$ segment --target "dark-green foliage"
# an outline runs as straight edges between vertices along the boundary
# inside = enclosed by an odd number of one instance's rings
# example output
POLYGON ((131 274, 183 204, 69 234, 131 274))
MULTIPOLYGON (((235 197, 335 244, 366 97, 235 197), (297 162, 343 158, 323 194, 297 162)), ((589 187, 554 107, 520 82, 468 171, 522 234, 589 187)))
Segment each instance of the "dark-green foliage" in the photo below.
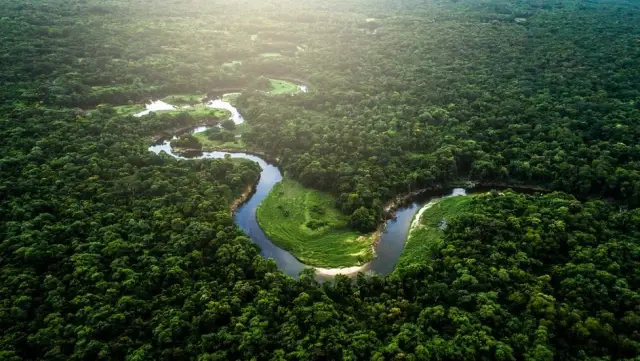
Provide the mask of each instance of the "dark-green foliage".
POLYGON ((634 2, 520 1, 286 1, 216 2, 12 0, 0 2, 0 244, 0 358, 8 360, 479 360, 564 360, 631 359, 640 353, 638 209, 640 194, 638 5, 634 2), (334 193, 356 226, 370 229, 378 224, 384 203, 396 195, 468 178, 484 183, 529 184, 566 192, 539 196, 493 193, 476 201, 473 212, 449 221, 442 245, 429 262, 412 264, 387 277, 359 275, 354 281, 342 276, 320 286, 308 270, 296 281, 277 270, 239 230, 229 212, 229 205, 259 175, 257 164, 227 160, 180 161, 148 152, 149 137, 194 124, 185 114, 155 114, 139 118, 118 115, 113 107, 173 94, 230 92, 249 87, 261 76, 302 80, 311 85, 311 93, 277 97, 248 91, 236 100, 251 127, 242 140, 255 148, 278 154, 282 169, 305 185, 334 193), (613 197, 619 204, 583 200, 587 197, 613 197), (279 52, 281 57, 259 57, 264 52, 279 52), (238 66, 220 66, 238 59, 238 66))

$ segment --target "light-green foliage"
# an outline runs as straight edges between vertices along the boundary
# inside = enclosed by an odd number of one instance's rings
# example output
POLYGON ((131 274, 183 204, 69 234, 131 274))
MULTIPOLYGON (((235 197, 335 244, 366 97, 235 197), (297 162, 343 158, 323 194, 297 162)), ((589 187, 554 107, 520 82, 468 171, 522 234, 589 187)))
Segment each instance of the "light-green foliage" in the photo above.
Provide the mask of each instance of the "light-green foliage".
POLYGON ((282 54, 274 52, 268 52, 264 53, 261 53, 260 56, 263 57, 267 58, 272 57, 281 57, 282 55, 282 54))
POLYGON ((287 94, 291 94, 299 92, 298 85, 294 83, 282 80, 274 79, 269 79, 271 87, 269 94, 276 95, 287 94))
POLYGON ((145 110, 145 106, 140 104, 134 104, 130 105, 126 105, 118 106, 113 107, 117 114, 122 115, 139 113, 145 110))
POLYGON ((429 261, 434 253, 441 247, 443 239, 444 233, 441 222, 450 220, 451 218, 471 209, 471 202, 474 196, 456 196, 438 200, 428 209, 423 212, 418 226, 410 230, 404 250, 397 263, 396 270, 414 264, 424 263, 429 261))
POLYGON ((213 140, 209 138, 205 132, 200 132, 192 135, 197 138, 204 148, 217 149, 230 149, 247 150, 247 145, 245 144, 240 136, 250 128, 246 123, 236 125, 235 129, 230 133, 234 133, 234 140, 232 141, 213 140))
MULTIPOLYGON (((200 94, 178 94, 176 95, 170 95, 161 100, 167 103, 179 107, 188 105, 192 105, 190 108, 182 109, 157 111, 157 113, 169 113, 176 114, 182 112, 188 113, 193 119, 198 121, 213 118, 225 119, 231 116, 228 110, 210 108, 200 102, 204 96, 200 94)), ((145 106, 142 104, 131 104, 127 105, 115 106, 112 108, 120 115, 134 114, 145 110, 145 106)))
POLYGON ((167 103, 176 106, 187 105, 193 105, 201 103, 201 102, 204 97, 202 94, 178 94, 176 95, 170 95, 161 100, 167 103))
POLYGON ((276 245, 289 251, 297 258, 307 264, 322 267, 347 267, 361 264, 373 258, 372 246, 373 236, 362 235, 348 227, 348 217, 335 207, 336 202, 334 197, 328 194, 307 188, 292 180, 286 178, 281 182, 275 185, 267 197, 260 205, 257 210, 257 219, 262 228, 267 235, 276 245))
POLYGON ((235 101, 242 93, 236 92, 232 93, 227 93, 223 94, 222 99, 222 100, 231 103, 233 106, 233 104, 235 101))
POLYGON ((191 115, 194 119, 199 120, 203 120, 208 118, 215 117, 223 120, 227 118, 231 115, 229 111, 222 109, 216 109, 210 108, 202 104, 190 108, 184 109, 178 109, 171 112, 185 112, 191 115))

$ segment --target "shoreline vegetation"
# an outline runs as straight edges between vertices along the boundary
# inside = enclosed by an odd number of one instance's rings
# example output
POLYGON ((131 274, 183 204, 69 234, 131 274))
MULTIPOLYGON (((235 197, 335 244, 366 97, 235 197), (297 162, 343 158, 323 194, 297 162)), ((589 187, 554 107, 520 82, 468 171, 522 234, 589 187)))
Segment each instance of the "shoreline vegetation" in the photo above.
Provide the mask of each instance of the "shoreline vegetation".
POLYGON ((259 173, 254 181, 247 185, 239 197, 236 198, 231 205, 230 210, 232 216, 235 212, 235 211, 247 202, 255 192, 256 186, 260 179, 260 175, 259 173))
POLYGON ((402 254, 400 256, 393 272, 397 272, 406 267, 424 263, 431 259, 435 253, 440 247, 443 241, 444 232, 448 221, 470 210, 473 199, 481 194, 473 194, 471 195, 460 195, 432 200, 419 209, 414 216, 411 222, 402 254))
POLYGON ((186 134, 192 129, 204 126, 215 126, 219 124, 221 120, 207 120, 205 121, 197 122, 197 123, 185 126, 177 126, 163 131, 151 137, 153 142, 157 142, 167 138, 169 138, 175 135, 178 136, 186 134))
POLYGON ((271 89, 267 92, 272 95, 294 94, 300 92, 299 85, 289 81, 271 78, 269 80, 271 89))
POLYGON ((215 152, 238 153, 243 153, 260 157, 264 159, 267 163, 277 165, 279 161, 279 158, 264 152, 248 148, 239 148, 209 147, 203 147, 199 149, 195 148, 181 147, 172 147, 173 152, 177 154, 189 154, 207 152, 215 152))
POLYGON ((379 233, 361 234, 348 226, 348 217, 335 207, 335 200, 332 195, 304 187, 294 180, 284 178, 281 182, 275 185, 269 194, 256 210, 256 217, 261 228, 274 244, 288 251, 302 262, 311 267, 317 267, 318 272, 325 274, 329 272, 337 272, 341 269, 345 272, 349 272, 350 267, 361 267, 375 257, 374 249, 379 233))

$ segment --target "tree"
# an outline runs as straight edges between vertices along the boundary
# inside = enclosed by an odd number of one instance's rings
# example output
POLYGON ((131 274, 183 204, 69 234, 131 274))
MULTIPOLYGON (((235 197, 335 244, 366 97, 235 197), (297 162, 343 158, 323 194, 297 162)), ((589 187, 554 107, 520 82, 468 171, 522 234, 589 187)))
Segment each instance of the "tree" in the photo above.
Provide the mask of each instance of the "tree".
POLYGON ((359 230, 362 232, 367 232, 371 231, 376 228, 377 220, 376 213, 372 210, 368 208, 364 207, 360 207, 351 215, 350 219, 350 223, 354 228, 359 230))
POLYGON ((221 122, 221 126, 225 129, 229 131, 232 131, 236 129, 236 125, 233 119, 227 119, 221 122))

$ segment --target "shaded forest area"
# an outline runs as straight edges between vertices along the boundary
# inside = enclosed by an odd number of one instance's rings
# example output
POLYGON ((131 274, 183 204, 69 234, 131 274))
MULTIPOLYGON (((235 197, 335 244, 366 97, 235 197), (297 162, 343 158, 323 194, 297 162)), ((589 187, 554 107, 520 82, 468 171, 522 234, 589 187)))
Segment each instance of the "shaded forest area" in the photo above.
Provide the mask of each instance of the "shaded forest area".
POLYGON ((51 0, 0 2, 0 135, 0 360, 498 360, 630 360, 640 354, 640 245, 640 125, 640 7, 628 1, 419 1, 363 0, 322 2, 273 0, 244 2, 51 0), (256 164, 228 159, 184 162, 146 151, 152 136, 195 121, 184 116, 156 115, 139 118, 119 114, 112 108, 178 93, 210 93, 235 87, 245 90, 236 102, 251 126, 242 139, 251 146, 279 156, 282 169, 306 186, 335 193, 340 206, 363 231, 377 226, 384 203, 399 194, 422 188, 436 188, 467 179, 487 184, 534 185, 558 191, 543 196, 493 193, 474 199, 472 210, 449 222, 440 248, 387 277, 361 275, 318 284, 309 270, 295 280, 281 273, 235 225, 228 207, 260 173, 256 164), (295 96, 268 96, 258 91, 260 76, 305 80, 313 91, 295 96), (618 203, 593 200, 610 197, 618 203))

